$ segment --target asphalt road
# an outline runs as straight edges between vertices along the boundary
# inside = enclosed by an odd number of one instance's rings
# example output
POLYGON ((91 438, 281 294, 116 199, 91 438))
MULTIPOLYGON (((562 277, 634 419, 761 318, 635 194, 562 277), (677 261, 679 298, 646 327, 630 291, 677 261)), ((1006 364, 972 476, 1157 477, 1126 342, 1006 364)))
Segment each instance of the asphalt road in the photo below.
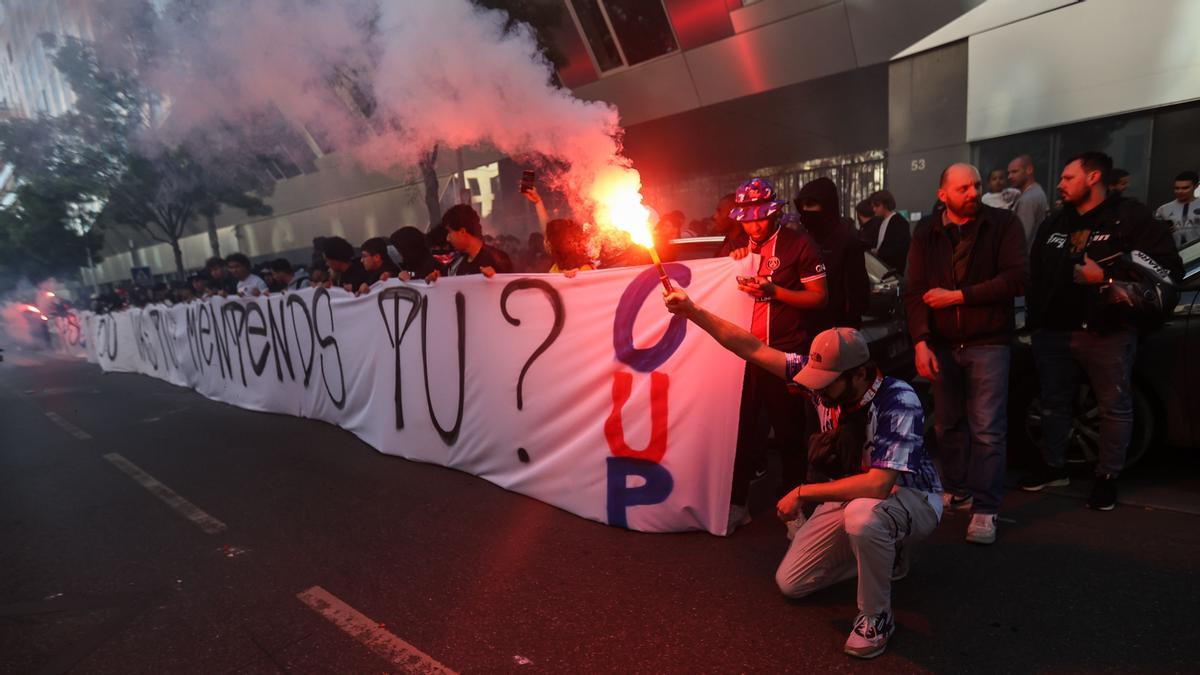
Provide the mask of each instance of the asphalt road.
POLYGON ((871 663, 853 661, 840 652, 855 611, 854 583, 849 581, 801 602, 785 601, 774 586, 773 572, 786 547, 783 527, 766 513, 728 539, 702 534, 638 534, 596 524, 461 473, 379 454, 343 430, 320 422, 244 411, 147 377, 109 374, 82 362, 31 358, 10 352, 0 369, 0 672, 164 673, 393 672, 402 669, 380 654, 416 650, 458 672, 743 672, 922 671, 967 672, 1194 671, 1200 652, 1194 615, 1200 596, 1200 515, 1125 505, 1108 514, 1087 511, 1076 496, 1010 493, 998 544, 984 548, 962 542, 967 518, 950 514, 917 554, 912 574, 893 589, 899 628, 886 655, 871 663), (364 644, 297 596, 338 598, 392 642, 364 644), (152 493, 119 467, 132 464, 209 517, 152 493))

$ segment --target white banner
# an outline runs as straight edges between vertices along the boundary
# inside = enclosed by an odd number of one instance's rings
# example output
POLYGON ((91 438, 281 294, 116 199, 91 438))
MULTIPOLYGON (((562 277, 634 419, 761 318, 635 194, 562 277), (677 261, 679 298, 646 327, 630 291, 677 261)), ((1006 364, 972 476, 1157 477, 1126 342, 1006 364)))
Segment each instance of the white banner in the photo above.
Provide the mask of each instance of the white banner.
MULTIPOLYGON (((644 531, 704 530, 725 533, 742 379, 743 364, 693 325, 664 311, 657 272, 651 267, 586 272, 573 279, 550 275, 444 278, 434 284, 387 282, 361 298, 340 290, 309 289, 257 299, 230 298, 80 317, 88 353, 107 371, 141 372, 244 408, 320 419, 347 429, 381 452, 455 468, 593 520, 644 531)), ((670 277, 700 303, 723 316, 749 321, 752 302, 733 282, 746 263, 720 259, 667 264, 670 277)))
POLYGON ((87 319, 87 314, 71 310, 64 313, 55 313, 49 318, 54 348, 60 353, 81 358, 87 355, 87 338, 88 332, 85 323, 87 319))

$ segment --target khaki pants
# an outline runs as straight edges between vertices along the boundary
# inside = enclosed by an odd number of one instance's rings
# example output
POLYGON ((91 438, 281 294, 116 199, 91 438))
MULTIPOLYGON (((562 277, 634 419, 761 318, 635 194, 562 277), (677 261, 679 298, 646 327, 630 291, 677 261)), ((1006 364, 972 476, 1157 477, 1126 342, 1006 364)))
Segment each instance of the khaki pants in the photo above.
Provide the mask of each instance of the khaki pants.
POLYGON ((858 576, 858 608, 862 613, 877 614, 891 611, 891 578, 898 544, 911 545, 931 534, 938 522, 938 514, 928 502, 925 492, 900 487, 884 500, 861 498, 845 502, 829 502, 821 504, 797 532, 776 573, 776 581, 783 594, 792 598, 801 598, 843 580, 858 576))

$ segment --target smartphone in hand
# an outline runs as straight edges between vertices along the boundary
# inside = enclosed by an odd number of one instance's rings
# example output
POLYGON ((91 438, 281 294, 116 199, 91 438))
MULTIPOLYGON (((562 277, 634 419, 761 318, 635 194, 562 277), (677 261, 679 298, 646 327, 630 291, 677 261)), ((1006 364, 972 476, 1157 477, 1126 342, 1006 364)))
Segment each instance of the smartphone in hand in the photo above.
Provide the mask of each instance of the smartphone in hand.
POLYGON ((757 278, 753 276, 739 276, 735 277, 738 284, 744 286, 748 286, 757 283, 757 278))

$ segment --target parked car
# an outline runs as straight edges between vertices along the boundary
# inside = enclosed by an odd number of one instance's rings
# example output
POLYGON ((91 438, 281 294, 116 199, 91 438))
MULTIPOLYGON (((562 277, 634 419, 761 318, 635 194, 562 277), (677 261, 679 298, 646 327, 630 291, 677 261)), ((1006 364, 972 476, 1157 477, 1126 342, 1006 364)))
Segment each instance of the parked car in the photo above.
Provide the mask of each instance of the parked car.
MULTIPOLYGON (((1200 335, 1200 245, 1198 241, 1180 251, 1185 270, 1179 302, 1164 326, 1142 337, 1133 371, 1134 431, 1127 453, 1126 467, 1132 467, 1160 446, 1200 447, 1200 335)), ((1010 401, 1010 445, 1017 453, 1034 451, 1041 442, 1041 415, 1029 333, 1023 331, 1014 350, 1012 369, 1012 394, 1010 401)), ((1100 433, 1099 411, 1090 387, 1082 377, 1071 433, 1068 442, 1068 461, 1075 463, 1095 462, 1098 456, 1100 433)))
MULTIPOLYGON (((873 357, 883 372, 893 376, 911 379, 915 372, 913 352, 904 315, 901 294, 901 280, 900 275, 868 251, 865 255, 867 272, 871 288, 869 305, 861 329, 868 342, 873 357)), ((723 241, 722 236, 675 239, 670 242, 670 254, 674 260, 691 260, 715 257, 723 241)))

